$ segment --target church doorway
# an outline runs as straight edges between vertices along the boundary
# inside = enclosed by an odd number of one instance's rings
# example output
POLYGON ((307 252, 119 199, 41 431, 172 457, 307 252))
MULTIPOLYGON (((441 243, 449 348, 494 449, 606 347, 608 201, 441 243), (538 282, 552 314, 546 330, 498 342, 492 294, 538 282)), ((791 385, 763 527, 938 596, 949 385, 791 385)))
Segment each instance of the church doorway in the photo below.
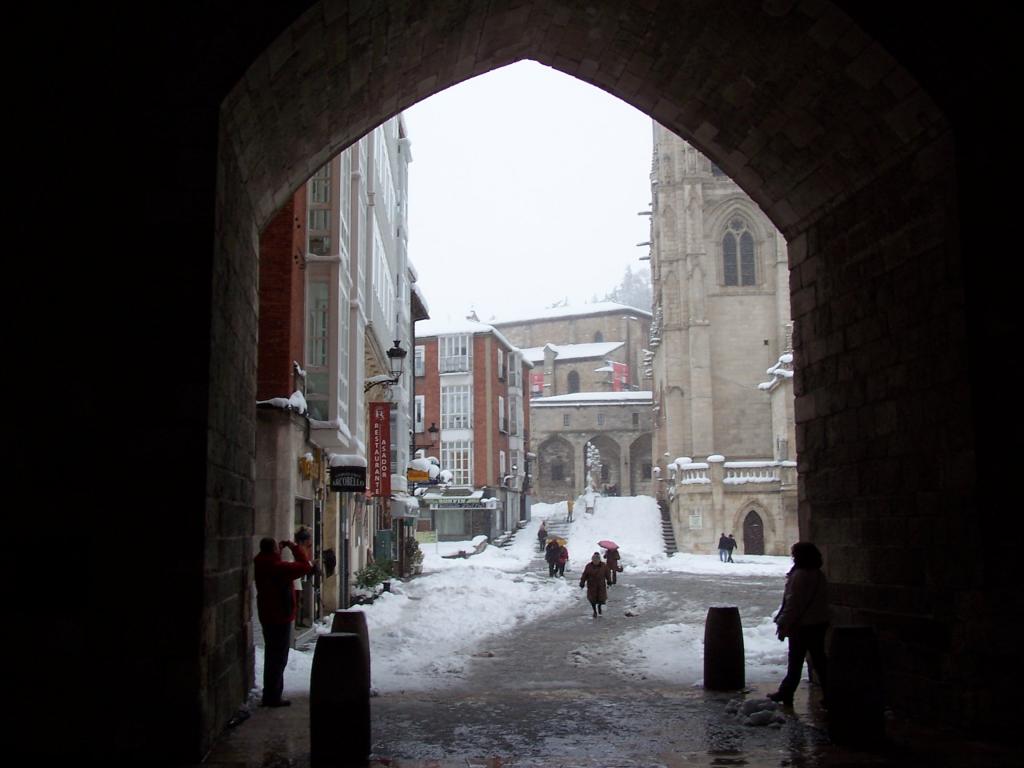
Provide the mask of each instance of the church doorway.
POLYGON ((756 511, 751 510, 744 519, 743 528, 743 538, 744 554, 757 555, 761 555, 765 554, 763 521, 756 511))

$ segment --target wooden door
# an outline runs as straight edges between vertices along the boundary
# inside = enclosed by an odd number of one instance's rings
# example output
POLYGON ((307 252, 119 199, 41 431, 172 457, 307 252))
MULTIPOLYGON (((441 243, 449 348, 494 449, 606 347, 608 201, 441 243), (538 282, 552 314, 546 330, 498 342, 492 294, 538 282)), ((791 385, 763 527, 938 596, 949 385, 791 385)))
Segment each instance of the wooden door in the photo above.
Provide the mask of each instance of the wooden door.
POLYGON ((743 548, 744 554, 761 555, 765 554, 764 539, 764 532, 762 518, 753 510, 748 513, 743 524, 743 548))

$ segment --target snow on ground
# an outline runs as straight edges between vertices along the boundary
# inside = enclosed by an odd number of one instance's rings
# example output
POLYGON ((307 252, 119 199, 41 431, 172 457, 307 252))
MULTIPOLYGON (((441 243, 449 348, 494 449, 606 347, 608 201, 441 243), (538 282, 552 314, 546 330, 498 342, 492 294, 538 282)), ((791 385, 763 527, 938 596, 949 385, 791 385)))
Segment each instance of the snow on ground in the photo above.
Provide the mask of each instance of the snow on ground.
MULTIPOLYGON (((717 555, 674 554, 670 557, 665 554, 660 513, 655 500, 650 497, 599 497, 592 516, 580 511, 575 513, 567 545, 570 552, 570 563, 576 569, 581 569, 595 551, 603 552, 596 543, 607 538, 618 544, 622 558, 621 564, 625 570, 660 571, 713 575, 772 576, 783 577, 792 565, 788 557, 768 556, 734 555, 735 563, 722 563, 717 555)), ((548 506, 561 506, 563 516, 565 504, 548 506)), ((582 505, 577 504, 575 509, 580 510, 582 505)))
MULTIPOLYGON (((667 624, 642 631, 622 644, 618 665, 623 673, 630 677, 688 686, 699 686, 703 684, 703 661, 704 617, 700 616, 691 622, 667 624)), ((779 641, 775 634, 775 626, 769 616, 755 621, 747 620, 743 626, 745 673, 747 683, 777 682, 786 664, 787 645, 779 641)))
MULTIPOLYGON (((536 534, 542 519, 554 523, 565 520, 566 502, 533 505, 530 521, 518 532, 509 548, 487 547, 482 553, 467 558, 445 559, 442 555, 474 548, 470 541, 423 544, 423 575, 407 582, 392 581, 393 592, 382 594, 373 604, 354 608, 366 612, 371 645, 372 686, 379 692, 434 689, 460 678, 470 657, 485 640, 521 624, 571 605, 576 598, 576 579, 548 579, 544 566, 529 572, 528 565, 538 554, 536 534)), ((600 497, 592 515, 587 515, 580 500, 569 528, 570 571, 580 572, 603 538, 619 543, 625 571, 670 572, 737 577, 774 576, 781 582, 791 563, 784 557, 735 556, 736 564, 721 563, 715 555, 664 554, 660 516, 655 500, 649 497, 600 497)), ((623 642, 621 667, 631 676, 640 675, 688 685, 699 684, 703 676, 702 655, 704 615, 642 631, 623 642)), ((748 682, 777 678, 785 660, 785 644, 777 642, 770 617, 764 617, 743 627, 748 682)), ((291 651, 285 677, 285 695, 308 693, 313 651, 291 651)), ((256 653, 256 686, 262 686, 262 647, 256 653)), ((326 624, 318 632, 330 631, 326 624)))

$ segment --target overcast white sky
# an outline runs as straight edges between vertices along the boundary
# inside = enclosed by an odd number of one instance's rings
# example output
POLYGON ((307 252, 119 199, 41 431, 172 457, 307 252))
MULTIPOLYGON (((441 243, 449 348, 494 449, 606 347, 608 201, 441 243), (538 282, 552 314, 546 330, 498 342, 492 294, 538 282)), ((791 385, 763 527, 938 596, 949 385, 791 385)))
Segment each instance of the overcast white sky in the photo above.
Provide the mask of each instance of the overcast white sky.
POLYGON ((412 146, 409 199, 409 255, 419 273, 421 287, 434 320, 463 318, 474 307, 481 319, 541 309, 567 297, 574 306, 604 295, 618 283, 627 265, 647 271, 649 262, 637 260, 648 251, 635 245, 649 239, 649 218, 636 213, 650 208, 651 118, 600 90, 535 62, 521 62, 474 79, 427 99, 404 112, 412 146))

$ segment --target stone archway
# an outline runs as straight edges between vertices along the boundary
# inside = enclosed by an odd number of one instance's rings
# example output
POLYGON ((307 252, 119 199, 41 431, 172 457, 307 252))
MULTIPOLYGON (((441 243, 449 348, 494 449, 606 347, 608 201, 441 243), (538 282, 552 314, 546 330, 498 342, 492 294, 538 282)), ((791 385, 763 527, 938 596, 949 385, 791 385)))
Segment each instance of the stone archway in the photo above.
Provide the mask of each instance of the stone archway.
MULTIPOLYGON (((107 280, 105 304, 89 296, 97 337, 123 338, 135 377, 152 383, 132 404, 141 415, 159 403, 170 417, 149 420, 146 441, 179 458, 180 480, 155 493, 139 479, 125 498, 148 498, 151 513, 132 524, 165 569, 128 585, 110 565, 95 584, 121 583, 120 606, 161 607, 162 630, 140 651, 119 649, 109 661, 128 671, 108 693, 107 729, 123 734, 118 750, 165 745, 194 762, 244 698, 252 671, 251 640, 245 633, 252 537, 252 466, 255 338, 256 233, 314 168, 385 117, 454 83, 522 58, 533 58, 617 95, 688 139, 742 185, 789 239, 793 303, 802 533, 821 545, 836 584, 836 619, 878 624, 885 654, 910 658, 924 637, 953 638, 917 676, 886 680, 896 702, 914 712, 993 729, 1009 724, 1015 680, 974 674, 973 659, 984 656, 996 667, 1018 668, 1008 652, 985 642, 1001 630, 1000 607, 1015 598, 1009 563, 987 560, 976 519, 995 483, 980 482, 975 460, 977 430, 998 421, 998 375, 1001 322, 990 322, 989 290, 1010 290, 987 276, 982 255, 996 252, 981 220, 979 194, 1003 169, 988 145, 1004 123, 994 118, 999 78, 962 80, 961 70, 974 64, 960 26, 935 13, 939 31, 924 44, 917 34, 921 9, 844 4, 869 22, 869 33, 857 28, 836 3, 744 3, 522 0, 325 3, 283 0, 268 11, 247 3, 169 9, 156 26, 98 24, 74 28, 76 66, 25 88, 53 102, 97 109, 96 83, 103 83, 126 112, 113 129, 89 133, 90 153, 55 153, 67 133, 63 121, 32 127, 46 139, 21 154, 27 163, 57 157, 62 166, 25 173, 39 181, 27 199, 48 200, 53 179, 77 168, 99 185, 77 214, 84 225, 108 220, 111 199, 121 207, 123 253, 109 263, 154 276, 133 299, 107 280), (905 528, 923 547, 912 573, 887 555, 886 527, 905 528), (142 195, 124 195, 124 185, 143 157, 158 169, 142 195), (133 54, 131 68, 94 56, 100 41, 133 54), (914 76, 926 79, 956 123, 956 148, 945 120, 914 76), (131 313, 165 320, 133 331, 122 320, 131 313), (52 90, 70 82, 83 86, 73 99, 56 99, 52 90), (978 258, 963 256, 961 230, 978 258), (954 606, 978 606, 969 619, 954 606)), ((81 464, 103 478, 120 445, 81 464)), ((86 307, 78 284, 68 311, 86 307)), ((133 503, 124 502, 119 516, 136 518, 133 503)), ((93 349, 74 361, 96 363, 93 349)), ((49 40, 54 21, 39 25, 49 40)))
MULTIPOLYGON (((857 515, 858 498, 904 498, 905 486, 882 473, 862 473, 836 497, 831 478, 854 460, 822 436, 826 420, 854 419, 861 430, 889 434, 899 413, 901 433, 913 433, 921 443, 899 448, 919 466, 939 466, 929 445, 944 445, 971 431, 965 379, 943 393, 947 418, 939 423, 920 411, 918 394, 933 391, 932 365, 902 364, 898 387, 867 404, 849 395, 883 362, 894 365, 904 332, 918 362, 948 357, 948 336, 927 329, 963 325, 963 309, 955 291, 930 291, 919 280, 945 274, 935 264, 936 253, 955 255, 957 217, 949 132, 942 114, 906 71, 876 46, 841 43, 860 33, 830 2, 815 5, 688 2, 650 6, 615 0, 578 5, 571 2, 493 2, 484 11, 468 1, 434 0, 413 5, 384 1, 364 10, 315 4, 262 54, 222 104, 219 148, 219 214, 213 266, 215 307, 211 331, 209 445, 235 447, 244 454, 250 444, 252 399, 249 387, 224 386, 256 368, 251 295, 255 280, 255 233, 316 167, 388 116, 450 85, 523 58, 533 59, 597 86, 634 105, 691 142, 744 188, 788 239, 792 274, 798 448, 803 458, 801 529, 821 542, 827 557, 887 562, 881 547, 840 547, 828 519, 857 515), (904 296, 910 283, 944 300, 884 302, 884 296, 904 296), (817 508, 828 508, 830 518, 811 517, 817 508), (874 344, 871 356, 856 352, 863 344, 874 344)), ((225 491, 215 502, 246 510, 251 503, 224 464, 210 453, 210 484, 225 491)), ((966 526, 950 493, 946 515, 966 526)), ((866 442, 860 450, 867 461, 873 456, 866 442)))
POLYGON ((538 467, 534 485, 534 495, 537 500, 552 503, 572 498, 577 491, 576 472, 576 450, 568 440, 556 435, 548 438, 538 448, 537 455, 538 467))
POLYGON ((759 555, 765 555, 765 528, 763 519, 755 509, 750 509, 743 518, 741 544, 744 554, 759 555))

